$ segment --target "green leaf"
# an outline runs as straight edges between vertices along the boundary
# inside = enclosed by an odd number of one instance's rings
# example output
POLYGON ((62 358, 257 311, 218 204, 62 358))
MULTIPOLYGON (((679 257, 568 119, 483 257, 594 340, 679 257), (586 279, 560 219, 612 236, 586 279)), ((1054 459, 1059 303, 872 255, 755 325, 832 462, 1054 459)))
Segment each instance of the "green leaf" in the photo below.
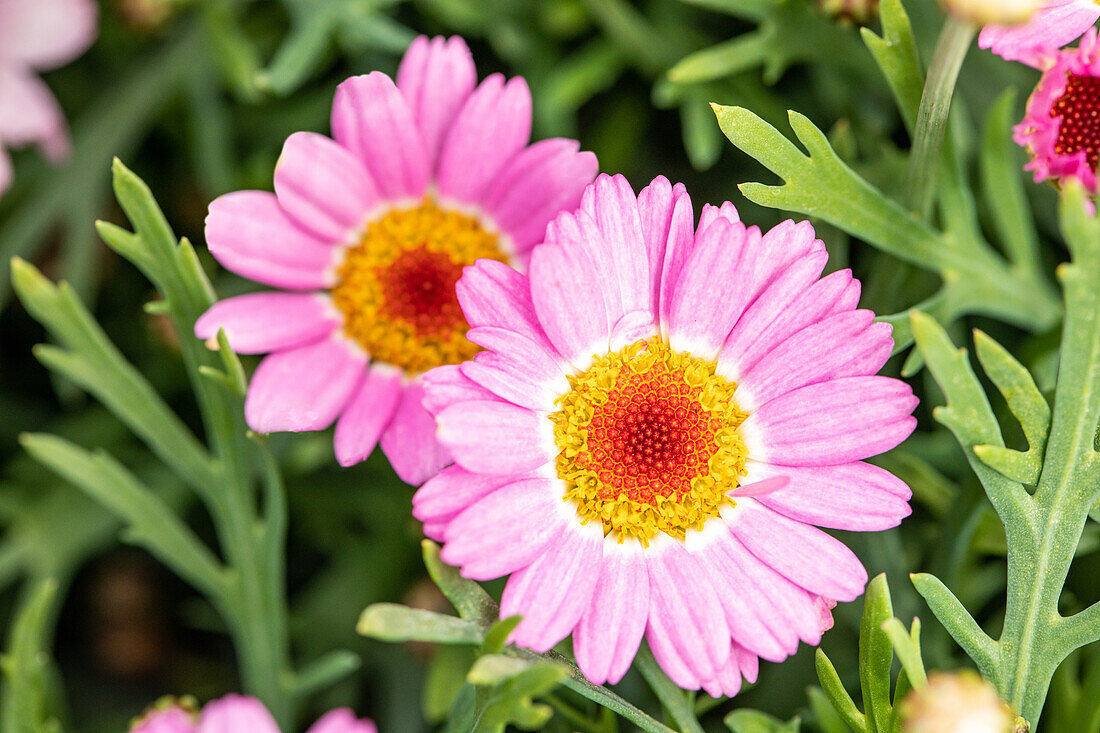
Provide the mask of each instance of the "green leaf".
POLYGON ((389 642, 417 641, 450 644, 480 644, 484 639, 483 628, 469 620, 391 603, 378 603, 370 606, 364 610, 355 629, 361 635, 389 642))
POLYGON ((199 492, 212 492, 218 482, 210 457, 196 438, 167 406, 140 372, 129 363, 111 342, 71 289, 64 284, 55 286, 30 264, 16 258, 11 264, 13 284, 24 307, 43 325, 64 348, 40 345, 34 352, 44 365, 65 376, 95 396, 147 443, 156 455, 199 492))
POLYGON ((470 620, 483 627, 488 627, 498 619, 499 609, 494 600, 474 581, 462 577, 456 569, 441 561, 439 546, 430 540, 425 539, 421 543, 424 562, 431 578, 456 609, 462 618, 470 620))
POLYGON ((1004 397, 1010 409, 1019 421, 1029 445, 1029 450, 1023 453, 998 446, 975 446, 974 451, 985 463, 1014 481, 1035 485, 1038 481, 1050 423, 1051 409, 1028 371, 994 340, 980 330, 974 332, 976 354, 986 373, 1004 397))
POLYGON ((924 86, 924 78, 914 36, 910 22, 901 0, 882 0, 878 7, 883 31, 881 38, 868 28, 860 29, 863 39, 889 84, 907 127, 911 132, 915 124, 924 86))
POLYGON ((820 687, 810 687, 807 691, 811 709, 815 720, 822 733, 849 733, 852 729, 846 724, 844 719, 837 711, 828 697, 820 687))
POLYGON ((112 457, 103 452, 91 453, 59 437, 43 434, 23 434, 20 441, 26 451, 46 466, 84 491, 123 520, 127 539, 144 547, 198 589, 217 600, 224 594, 228 581, 226 572, 214 555, 175 514, 173 510, 112 457))
POLYGON ((503 619, 491 625, 485 634, 485 638, 480 649, 480 654, 497 654, 502 651, 506 643, 508 637, 515 628, 523 619, 519 616, 513 616, 506 619, 503 619))
POLYGON ((0 728, 6 733, 62 733, 62 728, 54 694, 55 674, 48 656, 50 643, 52 619, 59 610, 55 607, 58 587, 56 580, 48 579, 39 582, 32 590, 13 621, 7 651, 0 659, 0 667, 7 681, 0 710, 0 728))
POLYGON ((815 654, 815 665, 818 678, 824 694, 836 712, 851 729, 857 733, 866 733, 868 729, 868 723, 866 717, 859 710, 841 681, 831 661, 822 649, 818 648, 815 654))
POLYGON ((702 733, 703 729, 695 715, 694 707, 686 692, 673 683, 659 666, 647 645, 643 644, 636 655, 634 666, 642 675, 668 713, 684 733, 702 733))
POLYGON ((998 654, 996 642, 981 630, 977 623, 951 591, 937 578, 930 574, 912 574, 911 579, 918 592, 924 598, 932 612, 952 637, 976 664, 983 675, 989 679, 997 679, 996 663, 998 654))
POLYGON ((917 345, 924 357, 932 374, 947 398, 947 406, 936 408, 933 414, 937 420, 949 428, 966 451, 971 466, 978 475, 994 507, 1011 531, 1029 531, 1030 513, 1030 498, 1020 483, 1009 479, 987 466, 973 451, 974 445, 1005 447, 998 424, 983 390, 970 365, 965 348, 956 350, 944 330, 930 318, 914 310, 911 316, 913 330, 917 345))
POLYGON ((422 694, 421 705, 424 716, 429 723, 439 723, 445 719, 457 700, 460 692, 466 683, 466 677, 475 659, 475 653, 470 647, 442 645, 436 648, 427 671, 422 694))
POLYGON ((551 691, 570 675, 568 669, 562 665, 544 661, 534 663, 509 657, 491 655, 478 660, 468 675, 468 680, 477 684, 476 680, 485 679, 493 688, 481 709, 471 733, 502 733, 509 724, 524 730, 537 730, 546 724, 553 715, 553 708, 533 700, 551 691))
POLYGON ((1040 271, 1039 244, 1031 209, 1023 184, 1020 158, 1024 158, 1019 147, 1012 139, 1012 127, 1016 120, 1016 89, 1010 88, 1004 91, 990 110, 986 118, 982 143, 981 166, 983 190, 987 211, 1008 257, 1018 265, 1032 271, 1040 271))
POLYGON ((922 657, 920 643, 920 622, 918 618, 914 618, 911 631, 907 632, 903 624, 896 618, 890 618, 882 625, 882 629, 889 639, 893 649, 900 661, 909 681, 916 687, 924 686, 927 678, 922 657))
POLYGON ((767 714, 755 710, 741 709, 730 712, 723 720, 732 733, 799 733, 801 728, 800 719, 796 717, 790 721, 785 723, 767 714))
POLYGON ((860 627, 859 650, 859 672, 868 733, 891 733, 890 722, 892 714, 892 706, 890 690, 893 655, 891 641, 881 627, 894 615, 886 575, 881 573, 870 581, 864 596, 864 608, 860 627))

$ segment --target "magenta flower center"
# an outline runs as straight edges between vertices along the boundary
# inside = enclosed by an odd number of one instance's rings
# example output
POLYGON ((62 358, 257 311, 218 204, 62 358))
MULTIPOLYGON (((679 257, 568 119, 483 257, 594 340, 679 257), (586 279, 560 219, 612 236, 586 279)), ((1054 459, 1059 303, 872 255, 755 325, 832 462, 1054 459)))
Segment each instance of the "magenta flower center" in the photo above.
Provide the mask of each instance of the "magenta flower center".
POLYGON ((1066 90, 1052 105, 1050 115, 1062 119, 1054 149, 1058 155, 1070 155, 1085 150, 1089 166, 1095 170, 1100 160, 1100 78, 1067 74, 1066 90))
POLYGON ((338 282, 331 292, 333 302, 344 316, 344 333, 360 344, 373 360, 395 365, 410 374, 418 374, 440 365, 460 363, 473 357, 481 348, 465 339, 469 326, 461 311, 454 287, 464 267, 481 258, 503 259, 496 234, 486 229, 476 217, 441 207, 429 197, 417 206, 389 211, 369 224, 360 241, 347 249, 338 273, 338 282))
POLYGON ((599 358, 582 374, 570 377, 571 391, 557 400, 562 409, 549 417, 555 424, 555 438, 560 451, 557 462, 558 475, 566 484, 565 498, 575 503, 582 521, 601 521, 606 535, 637 538, 645 544, 659 531, 681 539, 689 528, 699 528, 725 504, 733 503, 726 493, 736 487, 747 455, 737 429, 747 416, 732 399, 737 385, 715 375, 715 364, 670 349, 661 338, 639 342, 599 358))

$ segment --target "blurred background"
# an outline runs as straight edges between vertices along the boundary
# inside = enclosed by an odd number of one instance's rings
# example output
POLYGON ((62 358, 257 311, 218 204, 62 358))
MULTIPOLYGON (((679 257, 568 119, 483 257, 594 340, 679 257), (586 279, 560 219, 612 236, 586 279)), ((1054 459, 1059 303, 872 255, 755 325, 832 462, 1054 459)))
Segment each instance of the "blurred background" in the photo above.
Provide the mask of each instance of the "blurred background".
MULTIPOLYGON (((746 181, 774 182, 770 173, 725 142, 708 102, 745 106, 786 131, 786 109, 800 110, 822 128, 848 164, 890 194, 903 182, 908 139, 889 92, 858 34, 861 23, 878 28, 872 1, 788 0, 101 0, 96 43, 76 62, 43 75, 70 121, 74 149, 67 161, 52 165, 33 149, 14 150, 15 183, 0 199, 0 647, 7 648, 10 624, 36 578, 55 577, 61 581, 48 621, 72 732, 118 731, 160 695, 191 693, 203 700, 239 688, 231 646, 213 609, 152 557, 120 542, 118 522, 88 498, 21 453, 16 436, 27 430, 54 432, 87 447, 104 447, 175 505, 204 538, 213 540, 211 526, 190 495, 105 408, 38 365, 30 350, 45 334, 12 297, 7 263, 15 255, 33 262, 52 278, 70 281, 117 344, 197 433, 201 428, 170 324, 142 309, 155 296, 146 279, 97 240, 94 220, 125 221, 110 191, 110 161, 116 155, 148 182, 177 233, 195 242, 221 296, 245 291, 247 283, 217 268, 205 251, 202 222, 211 199, 242 187, 268 189, 284 138, 299 129, 326 132, 334 88, 346 77, 375 69, 391 73, 415 34, 462 34, 470 44, 481 76, 496 71, 527 77, 534 95, 535 137, 571 136, 599 156, 602 171, 624 173, 638 190, 657 174, 685 183, 696 205, 732 200, 746 221, 766 227, 788 217, 743 200, 736 185, 746 181), (709 56, 679 61, 720 44, 709 56)), ((355 619, 367 604, 388 600, 444 611, 450 607, 427 578, 420 559, 420 527, 410 516, 411 489, 397 480, 380 454, 350 470, 336 467, 328 433, 271 438, 287 478, 291 507, 289 584, 295 657, 308 660, 336 647, 352 649, 363 659, 362 670, 316 701, 317 711, 348 703, 390 732, 429 730, 441 711, 421 708, 424 689, 448 684, 448 670, 461 667, 464 649, 373 643, 355 636, 355 619)), ((882 460, 915 488, 914 515, 897 531, 846 538, 873 573, 888 572, 899 618, 922 614, 929 667, 954 668, 964 661, 909 586, 909 570, 934 570, 974 609, 999 609, 1004 580, 1004 537, 951 435, 933 425, 922 405, 922 429, 902 448, 882 460)), ((851 266, 864 283, 862 304, 882 314, 905 310, 933 292, 939 280, 819 224, 834 269, 851 266)), ((992 101, 1007 87, 1017 87, 1019 109, 1038 75, 974 49, 966 63, 957 97, 967 150, 992 101)), ((759 684, 736 700, 786 719, 807 708, 806 687, 816 684, 811 649, 780 666, 765 664, 759 684)), ((1058 333, 1026 335, 1000 323, 971 318, 1034 368, 1044 389, 1051 388, 1058 333)), ((842 607, 824 645, 846 681, 854 683, 859 602, 842 607)), ((1091 523, 1068 587, 1085 603, 1095 600, 1098 536, 1091 523)), ((1055 233, 1053 190, 1030 185, 1049 269, 1065 258, 1055 233)), ((906 2, 926 60, 942 18, 934 0, 906 2)), ((626 698, 644 703, 649 693, 633 672, 619 688, 626 698)), ((920 374, 913 381, 927 402, 940 399, 930 381, 920 374)))

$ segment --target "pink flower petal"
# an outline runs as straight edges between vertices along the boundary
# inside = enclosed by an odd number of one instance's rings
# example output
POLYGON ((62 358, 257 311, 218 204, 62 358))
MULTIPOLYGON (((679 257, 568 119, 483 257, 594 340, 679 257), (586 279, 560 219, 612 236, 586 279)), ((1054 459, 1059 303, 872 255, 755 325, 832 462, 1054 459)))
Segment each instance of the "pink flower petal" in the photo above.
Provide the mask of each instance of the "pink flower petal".
POLYGON ((652 295, 655 285, 656 273, 651 272, 649 258, 639 256, 639 251, 645 244, 637 198, 627 179, 621 175, 609 176, 602 173, 584 192, 579 213, 587 213, 588 217, 578 216, 580 231, 573 235, 575 246, 583 246, 603 278, 605 291, 609 297, 616 283, 620 301, 616 306, 608 296, 608 318, 612 324, 628 312, 640 310, 649 311, 654 309, 652 295))
POLYGON ((448 407, 436 416, 439 440, 452 452, 456 463, 470 471, 495 475, 517 474, 544 465, 558 452, 553 438, 553 424, 545 414, 502 402, 482 401, 459 403, 448 407))
POLYGON ((562 356, 579 368, 587 367, 593 355, 606 352, 610 334, 607 309, 601 297, 604 285, 581 249, 545 244, 534 249, 531 257, 530 276, 532 299, 542 327, 548 339, 562 356))
POLYGON ((473 328, 484 326, 506 328, 530 339, 549 351, 553 351, 538 320, 532 300, 528 278, 502 262, 488 259, 482 259, 464 269, 462 278, 456 283, 456 293, 468 323, 473 328))
POLYGON ((221 196, 211 203, 206 222, 206 237, 210 252, 224 267, 246 278, 277 287, 291 289, 318 289, 330 287, 334 280, 333 267, 339 251, 299 228, 288 219, 272 193, 256 191, 238 191, 221 196))
POLYGON ((434 172, 445 134, 476 85, 477 76, 473 58, 464 40, 456 35, 450 38, 420 36, 413 40, 401 62, 397 74, 397 86, 405 98, 422 137, 430 168, 434 172))
POLYGON ((778 396, 807 385, 837 378, 875 374, 889 359, 894 345, 891 325, 884 323, 872 323, 875 315, 869 310, 855 310, 832 315, 801 330, 773 349, 741 377, 737 394, 738 405, 750 412, 778 396))
POLYGON ((910 415, 918 401, 906 383, 888 377, 868 376, 842 378, 803 387, 774 399, 751 414, 740 427, 749 458, 764 462, 791 466, 834 465, 864 459, 891 449, 910 435, 917 422, 910 415))
POLYGON ((731 639, 724 612, 713 589, 714 579, 709 577, 699 559, 687 552, 680 543, 664 535, 658 535, 651 546, 652 552, 647 558, 651 588, 649 616, 646 637, 655 656, 667 674, 679 684, 697 689, 701 680, 712 678, 729 659, 731 639))
POLYGON ((320 718, 308 729, 307 733, 377 733, 377 728, 373 721, 366 719, 357 719, 353 711, 346 708, 331 711, 320 718))
POLYGON ((328 335, 340 325, 342 318, 325 295, 309 293, 263 292, 236 296, 217 302, 198 319, 195 325, 195 336, 204 340, 216 338, 219 328, 224 330, 230 346, 238 354, 256 354, 286 350, 319 340, 328 335))
POLYGON ((424 523, 437 525, 449 523, 455 516, 500 487, 518 480, 516 476, 493 476, 469 472, 457 465, 452 465, 445 468, 422 485, 413 496, 413 516, 424 523))
POLYGON ((1040 69, 1046 59, 1059 49, 1077 39, 1100 18, 1100 8, 1094 0, 1047 0, 1026 24, 1008 27, 991 25, 985 27, 979 35, 979 46, 992 52, 1010 61, 1018 61, 1040 69))
POLYGON ((724 220, 731 224, 741 223, 739 214, 732 202, 726 201, 719 206, 715 206, 710 204, 704 204, 701 210, 700 215, 699 223, 696 229, 696 236, 701 235, 714 222, 720 220, 724 220))
POLYGON ((862 593, 867 581, 867 574, 859 560, 844 544, 812 526, 786 518, 749 498, 739 502, 730 522, 731 531, 751 553, 791 581, 814 594, 843 601, 853 600, 862 593))
POLYGON ((739 521, 736 509, 723 512, 723 522, 718 522, 704 555, 709 555, 713 567, 723 570, 726 581, 715 587, 726 611, 734 640, 742 646, 771 661, 779 661, 796 651, 800 639, 811 645, 819 644, 821 638, 820 611, 813 595, 751 553, 731 532, 725 517, 733 517, 733 522, 739 521), (780 655, 776 657, 774 640, 779 642, 780 655), (754 624, 763 624, 765 630, 761 633, 754 624))
POLYGON ((367 459, 373 451, 381 435, 395 413, 402 394, 402 376, 399 370, 385 364, 372 364, 337 421, 334 439, 334 449, 338 463, 343 466, 350 466, 367 459))
MULTIPOLYGON (((196 724, 191 715, 179 707, 174 706, 169 708, 155 711, 144 716, 139 724, 130 729, 130 733, 193 733, 196 729, 196 724)), ((4 3, 0 1, 0 7, 4 3)))
POLYGON ((717 698, 723 696, 733 697, 741 690, 742 680, 736 653, 731 653, 729 660, 718 671, 714 678, 702 681, 701 687, 709 696, 717 698))
POLYGON ((368 170, 383 196, 394 198, 420 198, 424 192, 430 177, 429 157, 408 105, 390 78, 381 72, 373 72, 367 75, 353 77, 340 84, 336 92, 332 114, 332 132, 336 141, 355 154, 368 170))
POLYGON ((571 528, 563 532, 528 566, 514 573, 509 579, 502 594, 500 610, 502 619, 521 614, 524 618, 508 637, 510 642, 540 652, 546 652, 573 630, 592 598, 602 559, 603 531, 599 522, 571 528))
POLYGON ((446 365, 432 369, 420 377, 424 388, 423 407, 434 416, 450 405, 461 402, 492 400, 497 399, 495 395, 464 376, 459 365, 446 365))
POLYGON ((35 69, 46 70, 62 66, 77 58, 91 45, 95 38, 98 12, 96 3, 90 0, 0 0, 0 66, 6 61, 15 61, 35 69))
POLYGON ((663 335, 668 336, 668 326, 675 283, 694 246, 694 214, 690 198, 682 183, 669 188, 668 181, 661 176, 639 193, 638 204, 645 234, 647 255, 650 262, 650 271, 655 277, 652 303, 656 306, 659 324, 663 335))
POLYGON ((63 113, 52 93, 42 80, 27 70, 0 64, 0 142, 12 147, 19 147, 31 144, 39 144, 47 155, 56 161, 63 159, 69 150, 68 132, 63 113))
POLYGON ((793 520, 824 527, 853 531, 880 531, 897 526, 911 511, 908 501, 912 493, 904 482, 883 469, 867 463, 857 462, 833 466, 796 467, 774 466, 749 460, 744 481, 757 481, 780 475, 790 480, 784 487, 756 498, 761 504, 793 520))
POLYGON ((629 668, 639 647, 646 627, 649 610, 649 579, 643 549, 634 540, 620 544, 613 541, 603 544, 603 559, 591 600, 573 632, 573 646, 577 663, 586 678, 596 684, 617 683, 629 668))
POLYGON ((529 478, 511 482, 493 490, 460 513, 448 524, 444 532, 446 542, 440 554, 444 562, 460 567, 465 577, 481 580, 491 580, 520 570, 545 554, 552 543, 562 545, 562 535, 570 534, 557 503, 561 502, 560 496, 555 496, 554 489, 559 485, 556 480, 547 478, 529 478))
POLYGON ((828 315, 853 309, 858 301, 860 286, 848 270, 838 271, 818 280, 827 259, 825 252, 814 252, 792 263, 743 314, 723 346, 719 359, 717 373, 733 381, 739 381, 742 374, 752 367, 765 354, 791 335, 828 315))
POLYGON ((598 163, 593 153, 579 152, 579 143, 573 140, 557 138, 537 142, 522 150, 508 161, 482 195, 482 205, 498 227, 508 234, 517 252, 524 252, 534 245, 544 241, 547 224, 561 211, 572 211, 579 205, 582 192, 598 173, 598 163))
POLYGON ((554 400, 571 389, 556 355, 549 353, 529 339, 506 329, 483 327, 470 330, 468 335, 469 340, 490 350, 478 353, 473 360, 461 364, 462 374, 499 397, 522 407, 549 412, 556 410, 554 400))
POLYGON ((265 357, 253 375, 245 401, 245 416, 249 427, 258 432, 321 430, 330 426, 350 400, 364 373, 367 358, 338 337, 332 337, 297 349, 278 352, 265 357))
MULTIPOLYGON (((787 615, 777 608, 767 583, 758 578, 764 565, 740 546, 722 523, 715 523, 713 528, 708 525, 704 532, 707 537, 704 546, 692 550, 711 578, 722 579, 712 585, 724 612, 733 640, 769 661, 780 662, 795 652, 799 641, 797 632, 787 620, 787 615)), ((767 568, 766 572, 774 576, 775 572, 767 568)))
POLYGON ((446 136, 440 155, 437 176, 439 191, 445 197, 471 204, 478 204, 482 193, 500 172, 509 159, 523 149, 530 137, 532 117, 530 91, 523 77, 514 78, 505 83, 503 75, 495 74, 486 78, 467 99, 446 136))
POLYGON ((232 694, 206 704, 202 712, 196 733, 241 733, 245 731, 252 733, 280 733, 279 728, 274 719, 260 701, 254 698, 232 694))
POLYGON ((399 478, 409 485, 418 486, 453 461, 449 452, 436 437, 436 421, 423 405, 424 395, 424 385, 418 380, 406 384, 400 401, 389 424, 382 433, 380 446, 399 478))
POLYGON ((381 201, 376 185, 363 165, 351 152, 326 136, 308 132, 297 132, 288 137, 275 169, 274 185, 279 204, 290 219, 325 242, 337 244, 349 244, 352 236, 364 225, 369 213, 378 207, 381 201))
POLYGON ((732 224, 720 217, 696 239, 694 248, 681 270, 673 292, 668 324, 670 344, 673 350, 686 352, 708 361, 716 359, 723 344, 747 304, 747 292, 741 287, 739 274, 744 270, 742 260, 752 248, 760 245, 760 231, 754 227, 747 229, 740 223, 732 224))

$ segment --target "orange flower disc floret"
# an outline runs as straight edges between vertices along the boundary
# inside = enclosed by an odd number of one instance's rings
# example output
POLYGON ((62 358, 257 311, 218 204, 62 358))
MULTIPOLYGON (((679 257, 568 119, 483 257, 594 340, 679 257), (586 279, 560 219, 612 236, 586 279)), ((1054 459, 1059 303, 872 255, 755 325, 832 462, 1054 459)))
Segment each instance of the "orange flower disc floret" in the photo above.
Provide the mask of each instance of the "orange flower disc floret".
POLYGON ((469 326, 462 313, 454 288, 463 268, 481 258, 504 259, 496 234, 486 229, 476 217, 441 207, 430 197, 415 207, 391 210, 369 223, 360 241, 348 248, 337 274, 337 283, 331 293, 334 304, 344 315, 344 331, 374 359, 397 366, 410 374, 418 374, 440 365, 458 363, 472 358, 480 349, 465 338, 469 326))
POLYGON ((557 461, 558 475, 566 482, 566 499, 574 502, 583 521, 601 520, 606 535, 637 538, 645 544, 659 531, 682 539, 687 529, 699 528, 725 504, 733 503, 726 493, 737 486, 739 476, 744 473, 745 449, 737 430, 747 416, 732 400, 736 385, 715 374, 716 365, 670 349, 662 339, 653 338, 597 359, 585 373, 570 378, 571 391, 557 400, 562 409, 552 414, 559 453, 557 461))
POLYGON ((1100 78, 1067 74, 1065 93, 1053 103, 1050 113, 1051 117, 1062 117, 1054 150, 1061 155, 1071 155, 1081 150, 1086 152, 1088 164, 1094 171, 1100 161, 1100 78))

